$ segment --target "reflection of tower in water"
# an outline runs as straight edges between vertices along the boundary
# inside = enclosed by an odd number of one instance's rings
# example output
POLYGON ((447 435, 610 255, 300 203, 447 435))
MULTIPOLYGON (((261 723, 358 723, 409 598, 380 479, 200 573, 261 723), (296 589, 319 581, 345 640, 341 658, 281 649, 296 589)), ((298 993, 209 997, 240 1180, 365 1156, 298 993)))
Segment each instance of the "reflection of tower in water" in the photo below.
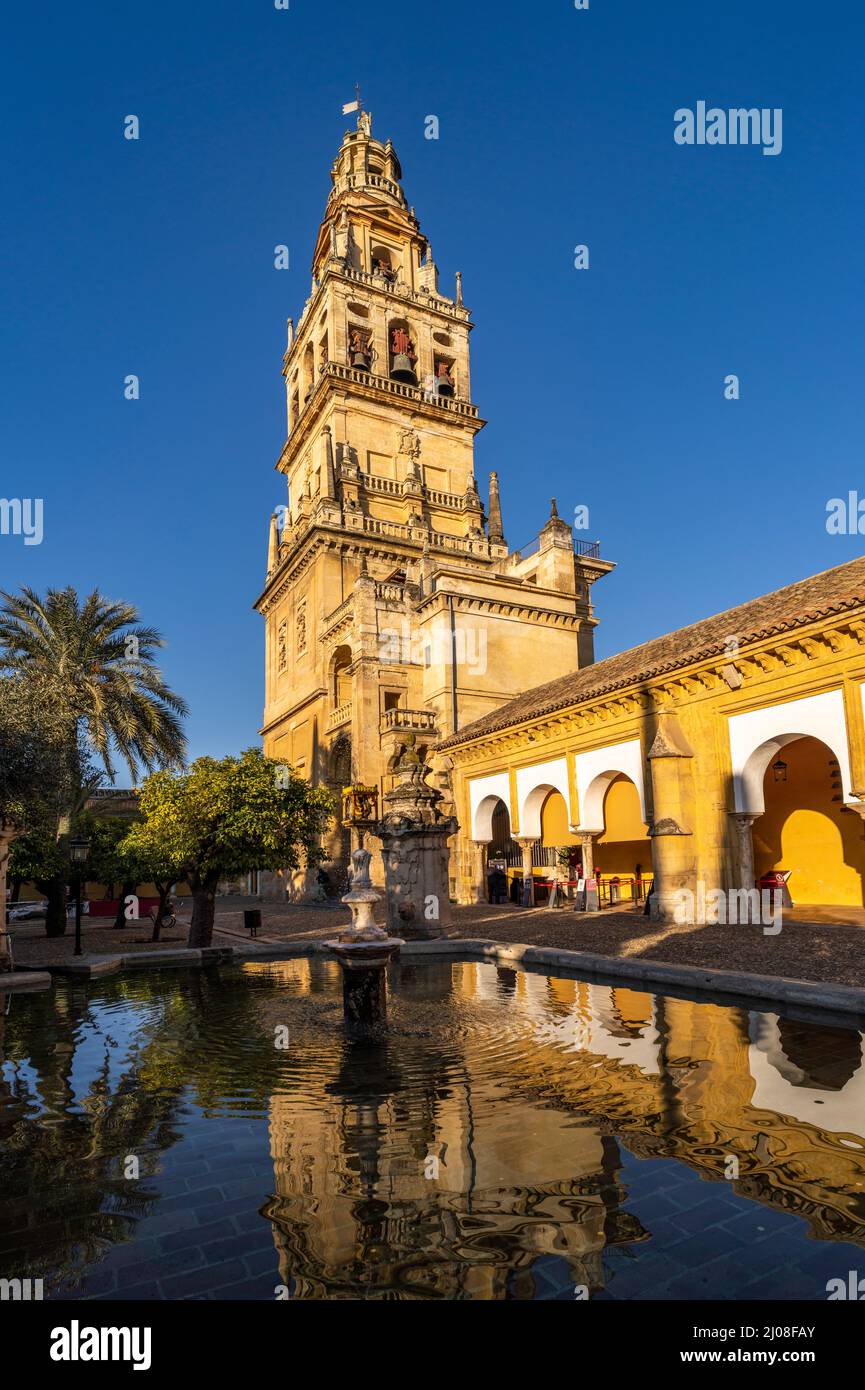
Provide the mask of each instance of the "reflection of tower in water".
MULTIPOLYGON (((300 1133, 284 1096, 272 1097, 271 1130, 277 1193, 261 1213, 271 1220, 280 1257, 280 1276, 296 1298, 531 1298, 539 1267, 552 1262, 563 1285, 603 1286, 602 1251, 607 1246, 646 1238, 635 1216, 622 1211, 621 1161, 616 1140, 555 1107, 529 1105, 506 1093, 457 1030, 433 1041, 398 1037, 344 1046, 319 1098, 308 1098, 300 1133), (551 1176, 538 1183, 545 1162, 551 1176)), ((401 999, 414 995, 435 1007, 453 993, 453 968, 438 962, 431 971, 406 969, 398 987, 401 999)))

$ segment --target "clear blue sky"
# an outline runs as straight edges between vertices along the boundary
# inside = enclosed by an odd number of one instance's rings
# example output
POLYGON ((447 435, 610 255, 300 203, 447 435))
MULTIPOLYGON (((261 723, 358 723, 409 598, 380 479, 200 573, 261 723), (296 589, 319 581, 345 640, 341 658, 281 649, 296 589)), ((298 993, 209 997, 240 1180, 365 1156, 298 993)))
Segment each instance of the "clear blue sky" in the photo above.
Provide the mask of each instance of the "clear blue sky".
POLYGON ((286 13, 267 0, 154 0, 142 5, 16 6, 5 15, 0 91, 4 148, 2 496, 44 497, 45 541, 38 547, 0 536, 0 587, 74 585, 130 600, 167 635, 166 676, 191 704, 190 751, 223 754, 256 741, 263 701, 263 624, 250 607, 263 582, 268 513, 285 495, 273 465, 285 437, 281 366, 286 316, 297 314, 308 291, 310 255, 355 82, 360 81, 378 136, 394 138, 407 192, 431 238, 445 288, 458 268, 477 326, 472 338, 474 397, 488 423, 477 444, 479 486, 493 467, 501 476, 506 536, 516 546, 538 532, 554 493, 563 517, 583 502, 615 572, 595 588, 602 656, 859 554, 860 540, 826 534, 826 500, 865 486, 863 463, 863 8, 852 0, 592 1, 587 12, 566 1, 415 5, 294 0, 286 13), (704 101, 722 107, 783 108, 783 152, 772 158, 751 147, 680 147, 673 142, 674 110, 704 101), (142 124, 138 143, 123 139, 123 117, 134 112, 142 124), (141 400, 123 400, 126 374, 141 376, 141 400), (575 244, 590 245, 590 271, 573 269, 575 244), (273 269, 275 244, 290 246, 291 270, 273 269), (724 400, 726 374, 741 377, 741 400, 724 400), (440 117, 440 140, 424 139, 426 115, 440 117))

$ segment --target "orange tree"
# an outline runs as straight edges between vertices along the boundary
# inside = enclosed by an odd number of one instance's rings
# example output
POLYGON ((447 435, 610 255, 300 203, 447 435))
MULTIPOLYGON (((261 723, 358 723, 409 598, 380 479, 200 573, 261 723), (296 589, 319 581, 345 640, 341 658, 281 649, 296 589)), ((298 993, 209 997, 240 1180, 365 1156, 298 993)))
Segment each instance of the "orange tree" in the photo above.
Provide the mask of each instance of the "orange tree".
POLYGON ((322 860, 321 838, 334 812, 331 796, 321 788, 315 788, 288 766, 265 757, 259 749, 248 749, 238 757, 199 757, 182 776, 161 770, 147 778, 140 789, 139 806, 143 819, 131 828, 125 844, 147 860, 166 862, 177 867, 176 881, 186 881, 192 893, 193 912, 188 941, 190 947, 210 946, 212 938, 216 888, 219 880, 257 869, 290 870, 322 860))

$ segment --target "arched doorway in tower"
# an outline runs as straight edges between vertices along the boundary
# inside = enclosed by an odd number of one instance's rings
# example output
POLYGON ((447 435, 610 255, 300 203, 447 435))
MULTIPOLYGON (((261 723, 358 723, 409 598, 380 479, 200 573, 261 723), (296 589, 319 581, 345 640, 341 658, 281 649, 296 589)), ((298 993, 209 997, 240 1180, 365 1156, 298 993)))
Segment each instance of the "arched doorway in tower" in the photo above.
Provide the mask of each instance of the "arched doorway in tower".
POLYGON ((773 870, 790 870, 789 889, 794 905, 861 906, 865 903, 865 828, 858 813, 844 806, 839 762, 829 746, 809 735, 783 744, 766 768, 763 779, 764 812, 753 823, 754 868, 756 879, 773 870))
POLYGON ((351 648, 347 645, 340 645, 334 653, 331 662, 331 699, 335 709, 339 709, 350 703, 352 698, 352 681, 351 668, 353 659, 351 648))
POLYGON ((651 886, 652 874, 651 842, 643 815, 638 787, 625 773, 617 773, 608 784, 603 801, 603 830, 594 842, 594 870, 599 883, 599 898, 601 905, 615 905, 616 901, 631 903, 642 900, 651 886))

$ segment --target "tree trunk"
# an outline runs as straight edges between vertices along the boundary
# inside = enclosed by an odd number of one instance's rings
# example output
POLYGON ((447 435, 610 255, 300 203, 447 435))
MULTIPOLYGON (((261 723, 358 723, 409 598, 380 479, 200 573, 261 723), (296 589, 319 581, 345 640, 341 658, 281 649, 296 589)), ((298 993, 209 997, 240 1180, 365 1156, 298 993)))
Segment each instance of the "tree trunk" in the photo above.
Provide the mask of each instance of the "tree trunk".
POLYGON ((8 934, 5 893, 6 889, 6 869, 11 841, 3 837, 0 841, 0 973, 6 973, 11 971, 13 967, 11 940, 8 934))
POLYGON ((37 887, 45 895, 47 902, 45 924, 47 937, 57 937, 65 935, 67 925, 65 891, 65 882, 58 878, 38 882, 37 887))
POLYGON ((163 918, 168 910, 167 905, 171 890, 171 885, 161 886, 156 882, 157 891, 159 896, 158 905, 151 940, 153 942, 159 942, 163 918))
POLYGON ((195 948, 210 947, 212 940, 215 906, 215 887, 195 887, 192 892, 193 902, 193 909, 187 945, 195 948))
POLYGON ((11 879, 11 896, 10 900, 13 905, 19 903, 21 890, 24 880, 20 877, 15 877, 11 879))

